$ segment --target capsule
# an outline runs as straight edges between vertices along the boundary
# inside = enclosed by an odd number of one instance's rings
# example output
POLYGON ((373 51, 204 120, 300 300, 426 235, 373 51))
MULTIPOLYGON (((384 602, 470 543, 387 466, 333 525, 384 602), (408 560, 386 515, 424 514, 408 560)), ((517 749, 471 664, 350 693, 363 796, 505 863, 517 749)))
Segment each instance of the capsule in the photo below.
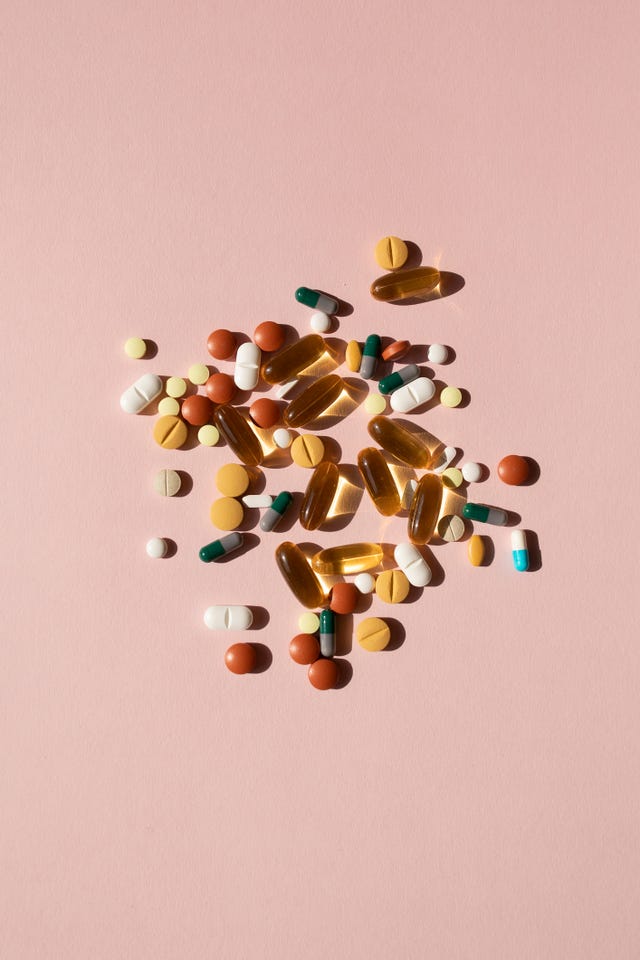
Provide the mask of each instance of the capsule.
POLYGON ((426 468, 431 464, 432 454, 428 446, 419 438, 396 422, 384 416, 378 416, 369 420, 368 431, 370 435, 382 448, 402 462, 416 468, 426 468))
POLYGON ((415 410, 418 407, 427 402, 434 396, 436 389, 434 382, 430 379, 426 377, 419 377, 392 393, 390 400, 391 407, 394 412, 405 413, 415 410))
POLYGON ((246 465, 256 466, 262 463, 264 459, 264 453, 258 437, 254 434, 246 419, 232 406, 226 404, 217 408, 214 413, 214 419, 220 433, 228 445, 238 458, 246 465))
POLYGON ((307 530, 315 530, 325 521, 334 498, 338 486, 339 472, 337 465, 329 461, 324 461, 315 468, 307 486, 300 509, 300 523, 307 530))
POLYGON ((370 497, 379 513, 385 516, 391 516, 397 514, 401 508, 401 499, 395 481, 384 456, 377 448, 369 447, 360 451, 358 455, 358 468, 370 497))
POLYGON ((359 371, 361 376, 365 379, 371 379, 375 374, 381 352, 381 338, 376 334, 372 334, 367 337, 363 348, 359 371))
POLYGON ((344 381, 338 374, 330 374, 312 382, 306 389, 289 404, 284 413, 284 420, 288 427, 303 426, 317 419, 338 399, 344 388, 344 381))
POLYGON ((322 312, 328 315, 336 314, 338 310, 338 302, 334 299, 319 291, 304 287, 299 287, 294 294, 297 301, 311 308, 322 312))
POLYGON ((261 519, 260 524, 260 529, 265 532, 273 531, 293 502, 293 495, 289 492, 283 490, 273 501, 261 519))
POLYGON ((484 537, 473 533, 468 542, 467 552, 469 561, 472 565, 477 567, 482 566, 485 556, 485 550, 484 537))
POLYGON ((419 377, 419 369, 417 365, 411 364, 381 379, 378 384, 378 389, 380 393, 387 395, 419 377))
POLYGON ((323 588, 303 553, 295 543, 288 541, 279 545, 275 552, 276 563, 284 579, 297 600, 305 607, 311 609, 317 609, 325 604, 326 598, 323 588))
POLYGON ((440 274, 438 270, 432 267, 420 267, 386 274, 376 279, 371 286, 371 293, 375 300, 387 302, 400 301, 406 299, 422 297, 432 291, 438 284, 440 280, 440 274))
POLYGON ((233 532, 202 547, 199 552, 199 556, 202 561, 207 563, 216 561, 222 557, 240 548, 243 543, 243 537, 241 533, 237 532, 233 532))
POLYGON ((426 544, 431 538, 434 532, 442 501, 443 487, 440 477, 433 474, 425 474, 419 480, 411 505, 408 522, 408 536, 413 544, 426 544))
POLYGON ((335 623, 335 614, 329 609, 323 609, 320 614, 319 640, 320 642, 320 652, 323 657, 334 657, 336 650, 335 623))
POLYGON ((508 514, 504 510, 480 504, 471 503, 467 502, 463 507, 463 516, 468 519, 502 526, 507 524, 508 520, 508 514))
POLYGON ((523 572, 528 570, 529 566, 529 554, 527 545, 526 534, 525 530, 514 530, 511 535, 512 553, 513 563, 516 570, 523 572))
POLYGON ((319 574, 328 576, 353 574, 375 568, 381 563, 383 556, 383 551, 379 543, 361 542, 360 543, 348 544, 321 550, 312 559, 313 569, 319 574))
POLYGON ((327 351, 326 340, 316 332, 303 337, 274 355, 264 364, 261 371, 263 379, 270 384, 283 383, 294 379, 299 372, 315 362, 327 351))

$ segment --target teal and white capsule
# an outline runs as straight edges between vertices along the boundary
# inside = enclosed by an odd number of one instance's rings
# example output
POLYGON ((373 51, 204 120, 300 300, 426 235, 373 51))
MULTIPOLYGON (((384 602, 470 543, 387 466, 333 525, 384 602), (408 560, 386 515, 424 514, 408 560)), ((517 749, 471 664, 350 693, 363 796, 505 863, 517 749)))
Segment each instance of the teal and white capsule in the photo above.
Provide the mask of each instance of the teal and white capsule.
POLYGON ((508 520, 508 514, 504 510, 480 504, 470 503, 466 503, 463 507, 462 513, 464 517, 471 520, 503 526, 507 524, 508 520))
POLYGON ((271 505, 261 519, 260 524, 261 531, 268 532, 273 531, 293 502, 293 495, 289 492, 283 491, 274 499, 271 505))
POLYGON ((381 394, 387 395, 419 377, 420 373, 418 366, 413 363, 381 379, 378 385, 378 389, 381 394))
POLYGON ((334 299, 319 291, 304 287, 299 287, 294 294, 297 301, 313 309, 320 311, 325 314, 330 315, 336 314, 338 310, 338 302, 334 299))
POLYGON ((376 371, 381 351, 381 338, 376 334, 372 334, 367 337, 363 349, 359 372, 364 379, 372 379, 376 371))
POLYGON ((335 617, 333 612, 329 609, 323 609, 320 614, 319 640, 320 644, 320 652, 323 657, 334 657, 336 650, 335 625, 335 617))
POLYGON ((512 553, 513 563, 516 570, 523 572, 528 570, 529 566, 529 554, 527 545, 526 534, 525 530, 514 530, 511 535, 512 553))
POLYGON ((206 545, 200 549, 199 556, 202 561, 207 563, 216 561, 228 554, 240 548, 243 543, 243 537, 241 533, 237 532, 233 532, 222 538, 206 545))

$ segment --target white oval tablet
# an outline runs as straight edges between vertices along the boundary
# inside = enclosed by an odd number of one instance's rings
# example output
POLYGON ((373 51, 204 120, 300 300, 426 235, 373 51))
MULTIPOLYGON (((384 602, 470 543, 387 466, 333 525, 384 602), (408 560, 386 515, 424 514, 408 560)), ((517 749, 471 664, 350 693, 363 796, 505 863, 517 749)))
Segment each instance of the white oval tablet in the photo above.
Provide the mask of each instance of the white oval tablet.
POLYGON ((250 607, 239 605, 215 605, 206 609, 204 616, 204 622, 207 627, 212 630, 245 630, 249 628, 253 621, 253 615, 250 607))
POLYGON ((429 362, 439 364, 445 364, 448 358, 448 352, 447 347, 441 344, 433 344, 429 346, 427 357, 429 362))
POLYGON ((234 382, 240 390, 253 390, 258 383, 261 358, 261 352, 259 347, 251 341, 242 344, 237 348, 234 372, 234 382))
POLYGON ((423 556, 415 545, 408 542, 397 544, 394 553, 394 558, 399 567, 405 574, 411 585, 418 587, 423 587, 429 584, 431 580, 432 574, 430 569, 423 556))
POLYGON ((483 471, 481 465, 475 462, 468 462, 462 466, 461 470, 464 480, 469 483, 475 482, 479 482, 482 478, 483 471))
POLYGON ((147 373, 142 376, 123 393, 120 399, 120 405, 124 412, 135 414, 140 412, 144 409, 161 393, 163 385, 160 377, 151 373, 147 373))
POLYGON ((272 505, 273 499, 270 495, 262 494, 255 494, 251 495, 246 495, 242 497, 242 503, 249 508, 267 508, 272 505))
POLYGON ((389 396, 390 404, 392 409, 397 412, 408 412, 412 410, 431 399, 435 393, 435 385, 433 381, 426 377, 419 377, 396 390, 389 396))
POLYGON ((457 453, 457 449, 451 446, 447 446, 442 453, 434 465, 430 467, 431 471, 437 474, 441 474, 449 465, 455 457, 457 453))

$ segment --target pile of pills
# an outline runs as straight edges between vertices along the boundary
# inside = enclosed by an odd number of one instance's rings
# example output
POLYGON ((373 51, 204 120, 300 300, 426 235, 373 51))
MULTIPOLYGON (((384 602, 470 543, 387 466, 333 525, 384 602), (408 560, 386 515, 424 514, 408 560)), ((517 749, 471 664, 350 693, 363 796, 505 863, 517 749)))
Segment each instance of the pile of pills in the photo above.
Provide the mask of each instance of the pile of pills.
MULTIPOLYGON (((312 472, 299 505, 298 521, 305 530, 314 531, 330 520, 340 486, 341 466, 328 457, 326 441, 310 430, 346 398, 353 402, 353 385, 335 372, 302 381, 299 376, 325 358, 338 365, 334 347, 322 335, 332 329, 340 303, 321 291, 299 287, 294 298, 312 310, 309 321, 312 332, 285 346, 285 327, 269 320, 256 326, 252 339, 238 344, 233 333, 221 328, 208 335, 207 350, 215 360, 234 360, 233 377, 199 362, 191 365, 186 378, 143 374, 121 395, 121 410, 137 415, 158 400, 153 437, 159 447, 170 450, 182 447, 196 435, 199 445, 216 446, 221 438, 238 460, 220 465, 214 479, 219 496, 210 507, 210 522, 225 535, 202 546, 198 559, 211 564, 242 548, 246 508, 262 510, 259 526, 263 534, 274 531, 296 503, 290 490, 264 494, 255 488, 272 455, 288 450, 291 462, 312 472), (262 396, 250 403, 247 411, 232 404, 238 393, 251 393, 261 381, 271 386, 277 399, 262 396), (296 389, 296 393, 283 409, 278 401, 296 389)), ((432 572, 421 548, 435 537, 447 542, 461 541, 469 531, 467 521, 504 527, 510 523, 509 513, 501 508, 460 499, 460 506, 449 511, 447 493, 484 480, 485 469, 474 461, 455 466, 458 451, 426 430, 387 416, 387 407, 401 415, 425 412, 434 401, 452 409, 462 404, 465 393, 458 387, 445 384, 436 400, 436 383, 415 363, 397 366, 413 347, 407 340, 384 342, 375 332, 362 343, 354 340, 346 344, 344 361, 349 371, 370 382, 383 373, 365 401, 370 442, 358 454, 357 467, 364 489, 378 512, 386 518, 408 511, 406 540, 397 544, 390 559, 379 542, 341 543, 310 555, 289 539, 275 547, 275 564, 299 604, 306 609, 288 649, 293 662, 306 666, 311 686, 323 690, 340 686, 340 660, 336 658, 336 619, 356 612, 363 596, 374 592, 381 603, 399 604, 431 582, 432 572)), ((374 281, 370 290, 374 299, 389 302, 428 297, 439 285, 440 274, 434 267, 404 267, 408 257, 408 244, 396 237, 384 237, 375 248, 376 261, 388 272, 374 281)), ((213 631, 243 631, 252 627, 252 607, 241 605, 213 605, 204 612, 204 624, 213 631)), ((356 638, 362 649, 373 652, 388 648, 393 636, 389 622, 369 616, 356 624, 356 638)), ((508 485, 532 483, 531 460, 511 453, 498 463, 497 476, 508 485)), ((233 643, 226 651, 225 664, 232 673, 244 674, 256 671, 257 649, 250 643, 233 643)), ((173 497, 183 488, 180 472, 161 468, 153 482, 160 496, 173 497)), ((525 571, 531 566, 525 530, 510 533, 514 570, 525 571)), ((467 541, 468 562, 476 567, 486 564, 488 538, 474 532, 467 541)), ((168 541, 155 536, 145 545, 148 556, 159 560, 170 555, 168 541)), ((126 356, 140 360, 147 354, 147 342, 134 336, 125 343, 126 356)), ((430 364, 445 364, 450 357, 446 345, 430 344, 427 355, 430 364)))

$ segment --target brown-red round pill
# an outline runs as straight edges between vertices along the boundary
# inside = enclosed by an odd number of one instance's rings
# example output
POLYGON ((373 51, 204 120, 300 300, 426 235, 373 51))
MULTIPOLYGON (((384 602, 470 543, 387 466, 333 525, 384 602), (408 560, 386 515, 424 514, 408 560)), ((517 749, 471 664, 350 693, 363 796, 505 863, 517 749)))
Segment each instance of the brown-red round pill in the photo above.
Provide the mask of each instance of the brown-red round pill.
POLYGON ((186 398, 182 403, 181 412, 183 418, 190 424, 194 426, 202 426, 210 422, 213 411, 213 404, 210 398, 199 394, 195 394, 186 398))
POLYGON ((250 416, 257 426, 267 429, 273 426, 281 420, 281 413, 280 408, 276 402, 270 398, 261 398, 254 401, 251 405, 249 409, 250 416))
POLYGON ((285 331, 281 324, 271 321, 265 321, 256 327, 253 338, 255 343, 265 352, 272 352, 280 349, 284 343, 285 337, 285 331))
POLYGON ((227 650, 225 654, 225 664, 230 671, 239 675, 248 673, 252 671, 255 665, 256 659, 256 652, 254 647, 250 643, 241 642, 232 645, 227 650))
POLYGON ((308 667, 308 678, 313 687, 319 690, 327 690, 332 689, 336 685, 338 677, 338 667, 335 661, 330 659, 318 659, 308 667))
POLYGON ((334 585, 331 591, 330 604, 330 609, 339 614, 349 614, 353 613, 357 605, 359 593, 354 583, 350 582, 339 582, 334 585))
POLYGON ((304 633, 295 636, 291 641, 289 647, 290 658, 297 663, 303 665, 309 665, 314 663, 320 657, 320 649, 318 639, 312 634, 305 634, 304 633))
POLYGON ((497 469, 498 474, 501 480, 509 485, 520 485, 526 482, 529 477, 529 465, 527 461, 524 457, 517 455, 507 455, 499 463, 497 469))
POLYGON ((411 346, 409 341, 404 340, 402 341, 396 341, 388 345, 382 352, 381 356, 384 361, 398 360, 407 353, 411 346))
POLYGON ((234 397, 236 390, 235 383, 230 375, 223 373, 215 373, 210 376, 205 385, 205 390, 208 396, 214 403, 219 404, 228 403, 234 397))
POLYGON ((208 351, 215 359, 222 360, 228 359, 232 357, 236 348, 236 336, 228 330, 224 329, 217 329, 210 334, 207 341, 207 347, 208 351))

